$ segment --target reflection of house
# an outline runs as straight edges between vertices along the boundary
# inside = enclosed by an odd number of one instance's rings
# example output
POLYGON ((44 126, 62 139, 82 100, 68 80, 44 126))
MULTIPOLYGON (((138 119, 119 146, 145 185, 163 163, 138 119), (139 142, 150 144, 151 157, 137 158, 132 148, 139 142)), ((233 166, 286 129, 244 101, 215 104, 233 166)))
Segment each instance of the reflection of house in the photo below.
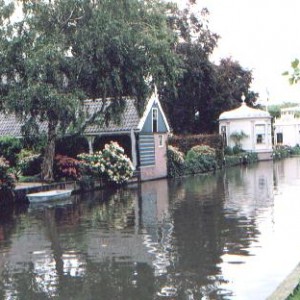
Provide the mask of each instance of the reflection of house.
POLYGON ((235 142, 231 134, 236 134, 245 133, 245 135, 240 141, 242 149, 251 152, 257 153, 259 160, 264 160, 271 159, 272 149, 271 126, 271 117, 269 113, 262 110, 249 107, 243 102, 242 105, 235 109, 228 111, 222 113, 219 118, 219 133, 222 135, 227 146, 231 147, 235 146, 235 142))
POLYGON ((285 108, 281 109, 281 114, 280 118, 276 118, 274 124, 274 137, 275 145, 281 145, 296 146, 298 143, 300 146, 300 105, 295 107, 285 108))
MULTIPOLYGON (((159 101, 157 94, 153 94, 148 101, 147 105, 144 112, 140 118, 133 99, 125 99, 125 109, 118 122, 111 121, 107 124, 98 125, 96 124, 87 126, 83 134, 87 138, 89 146, 89 151, 92 153, 95 139, 102 139, 106 141, 114 140, 119 142, 123 146, 133 162, 134 167, 140 170, 141 180, 145 180, 165 177, 167 176, 166 155, 166 142, 167 136, 170 130, 168 123, 159 101)), ((21 133, 22 123, 16 119, 15 115, 0 114, 0 136, 9 136, 22 137, 21 133)), ((106 101, 96 100, 87 100, 84 104, 84 109, 88 116, 103 110, 103 106, 108 107, 110 99, 106 101)), ((40 124, 41 130, 46 131, 46 124, 40 124)))

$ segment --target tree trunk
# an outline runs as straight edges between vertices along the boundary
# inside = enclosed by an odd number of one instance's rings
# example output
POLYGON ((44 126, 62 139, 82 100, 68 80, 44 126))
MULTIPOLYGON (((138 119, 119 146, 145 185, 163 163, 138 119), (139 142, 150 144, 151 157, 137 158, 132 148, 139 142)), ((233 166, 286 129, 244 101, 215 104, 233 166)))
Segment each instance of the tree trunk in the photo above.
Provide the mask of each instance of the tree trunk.
POLYGON ((42 165, 41 175, 41 179, 45 181, 53 181, 53 167, 55 151, 56 132, 56 128, 58 123, 57 121, 50 120, 48 126, 48 138, 43 160, 42 165))

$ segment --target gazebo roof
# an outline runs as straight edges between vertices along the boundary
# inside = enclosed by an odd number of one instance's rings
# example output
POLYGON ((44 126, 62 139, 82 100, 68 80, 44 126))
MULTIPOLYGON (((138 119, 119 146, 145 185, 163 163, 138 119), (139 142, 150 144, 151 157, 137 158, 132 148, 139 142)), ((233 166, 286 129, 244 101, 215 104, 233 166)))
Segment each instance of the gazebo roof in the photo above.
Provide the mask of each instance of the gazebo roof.
POLYGON ((229 111, 224 112, 219 116, 219 120, 230 120, 234 119, 261 118, 271 118, 270 114, 267 112, 260 109, 255 109, 248 106, 243 102, 240 107, 237 108, 229 111))

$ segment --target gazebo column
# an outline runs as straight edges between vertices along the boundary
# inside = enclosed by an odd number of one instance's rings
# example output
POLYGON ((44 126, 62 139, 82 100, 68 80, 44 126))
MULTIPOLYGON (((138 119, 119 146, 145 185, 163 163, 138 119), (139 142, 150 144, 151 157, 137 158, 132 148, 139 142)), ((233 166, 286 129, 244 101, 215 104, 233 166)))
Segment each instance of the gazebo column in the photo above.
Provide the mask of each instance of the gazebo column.
POLYGON ((93 145, 95 138, 95 136, 87 136, 87 138, 89 149, 89 153, 92 154, 93 154, 93 145))
POLYGON ((135 134, 132 128, 130 132, 131 146, 131 153, 132 161, 134 169, 136 169, 137 164, 137 160, 136 145, 136 139, 135 134))
POLYGON ((252 147, 252 151, 255 151, 256 147, 255 144, 256 146, 256 140, 255 125, 255 121, 252 120, 251 123, 251 139, 252 139, 251 143, 252 147))

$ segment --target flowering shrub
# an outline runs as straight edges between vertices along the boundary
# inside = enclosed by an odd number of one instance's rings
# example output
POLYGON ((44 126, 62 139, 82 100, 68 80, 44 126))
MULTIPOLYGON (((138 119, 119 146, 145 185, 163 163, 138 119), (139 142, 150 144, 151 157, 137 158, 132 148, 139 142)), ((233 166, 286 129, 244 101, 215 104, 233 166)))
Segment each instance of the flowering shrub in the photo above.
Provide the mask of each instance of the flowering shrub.
POLYGON ((167 149, 168 167, 168 176, 173 177, 179 176, 183 175, 184 171, 184 154, 178 150, 178 148, 169 145, 167 149))
POLYGON ((104 178, 112 182, 119 184, 123 183, 127 181, 132 177, 133 173, 133 167, 132 163, 128 157, 124 153, 124 149, 115 142, 111 142, 105 145, 104 150, 96 152, 92 154, 81 154, 77 156, 82 162, 83 168, 90 174, 96 177, 104 178))
POLYGON ((13 190, 15 186, 15 179, 13 175, 9 172, 9 164, 7 160, 2 156, 0 158, 0 191, 6 192, 9 191, 13 190))
POLYGON ((41 166, 42 158, 40 154, 28 149, 22 149, 17 155, 17 167, 21 172, 24 175, 35 175, 40 172, 41 168, 41 166))
POLYGON ((79 161, 73 158, 66 156, 61 155, 57 155, 55 156, 54 167, 54 172, 55 176, 57 179, 64 178, 68 179, 77 180, 81 177, 80 165, 79 161))
POLYGON ((91 154, 84 153, 80 154, 77 156, 80 161, 81 166, 83 170, 83 173, 86 173, 95 177, 102 177, 105 171, 105 162, 103 158, 102 153, 101 151, 98 151, 91 154))
POLYGON ((214 149, 207 145, 197 145, 193 147, 187 152, 190 153, 192 152, 195 153, 199 155, 208 155, 215 156, 216 154, 216 153, 215 149, 214 149))

